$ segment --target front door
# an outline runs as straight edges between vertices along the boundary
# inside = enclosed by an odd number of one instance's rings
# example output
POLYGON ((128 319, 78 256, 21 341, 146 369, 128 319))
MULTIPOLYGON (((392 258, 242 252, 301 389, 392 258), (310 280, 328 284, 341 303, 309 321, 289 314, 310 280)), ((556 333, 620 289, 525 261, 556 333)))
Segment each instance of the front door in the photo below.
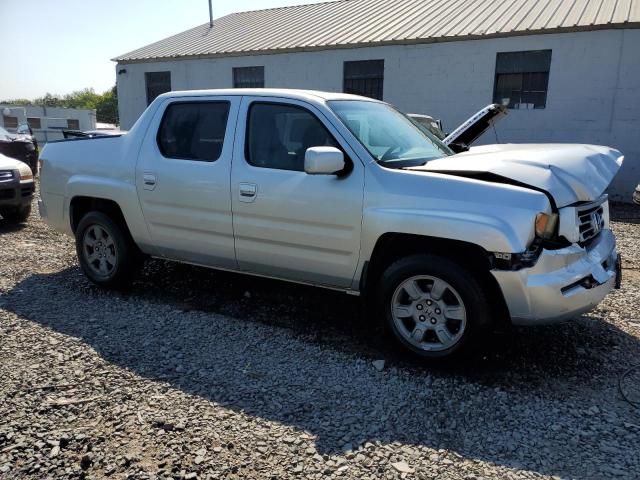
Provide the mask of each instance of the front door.
POLYGON ((350 287, 358 263, 363 204, 364 168, 356 157, 337 142, 338 134, 317 108, 294 100, 265 97, 245 97, 242 102, 233 160, 231 190, 236 251, 239 267, 243 270, 266 275, 344 288, 350 287), (304 155, 307 147, 333 145, 346 151, 350 168, 342 175, 309 175, 304 172, 304 155))
POLYGON ((229 183, 236 120, 241 97, 196 97, 176 101, 169 99, 159 109, 149 128, 142 146, 136 168, 136 186, 145 219, 154 245, 159 254, 168 258, 224 268, 236 268, 229 183))

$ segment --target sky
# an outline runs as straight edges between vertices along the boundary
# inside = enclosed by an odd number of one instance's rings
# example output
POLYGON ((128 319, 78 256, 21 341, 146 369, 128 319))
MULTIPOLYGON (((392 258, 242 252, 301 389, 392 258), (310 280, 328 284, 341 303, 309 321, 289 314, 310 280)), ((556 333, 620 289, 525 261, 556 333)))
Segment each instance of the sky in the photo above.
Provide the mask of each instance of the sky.
MULTIPOLYGON (((23 98, 31 99, 42 96, 46 93, 63 94, 90 87, 100 94, 115 85, 115 64, 111 58, 209 21, 208 0, 0 0, 0 100, 23 98)), ((235 12, 307 3, 316 3, 320 0, 237 0, 224 2, 212 0, 214 18, 235 12)))

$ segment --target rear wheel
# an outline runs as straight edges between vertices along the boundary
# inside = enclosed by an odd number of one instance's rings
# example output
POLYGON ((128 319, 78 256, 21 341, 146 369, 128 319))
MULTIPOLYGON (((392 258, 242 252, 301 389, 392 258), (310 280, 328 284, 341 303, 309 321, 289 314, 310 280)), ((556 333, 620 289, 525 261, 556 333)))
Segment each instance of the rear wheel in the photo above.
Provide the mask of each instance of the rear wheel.
POLYGON ((80 221, 75 233, 77 254, 80 266, 86 276, 95 283, 101 286, 111 288, 120 288, 128 285, 139 268, 141 261, 138 249, 125 228, 102 212, 88 212, 80 221))
POLYGON ((23 223, 27 221, 31 213, 31 204, 23 207, 19 207, 15 209, 10 210, 2 211, 0 213, 7 223, 16 224, 23 223))
POLYGON ((379 287, 379 307, 384 314, 386 325, 397 342, 406 350, 422 358, 442 358, 456 356, 469 350, 478 333, 490 323, 491 312, 487 293, 477 279, 475 273, 444 257, 433 255, 412 255, 394 263, 384 272, 379 287))

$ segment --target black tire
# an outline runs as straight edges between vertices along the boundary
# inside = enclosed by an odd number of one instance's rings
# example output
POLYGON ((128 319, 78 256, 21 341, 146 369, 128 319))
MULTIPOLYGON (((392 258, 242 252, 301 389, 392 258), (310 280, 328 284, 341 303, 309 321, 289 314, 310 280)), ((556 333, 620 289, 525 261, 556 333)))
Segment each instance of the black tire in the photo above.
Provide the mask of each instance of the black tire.
POLYGON ((31 205, 28 205, 24 207, 19 207, 15 209, 0 212, 0 213, 7 223, 12 224, 16 224, 25 223, 28 219, 31 213, 31 205))
POLYGON ((80 221, 75 233, 77 257, 83 273, 93 282, 101 287, 117 289, 127 287, 138 272, 141 266, 142 257, 138 249, 125 226, 114 220, 103 212, 93 211, 86 214, 80 221), (106 233, 108 237, 101 236, 100 240, 107 238, 111 240, 99 241, 100 245, 95 247, 90 247, 86 242, 96 239, 95 231, 106 233), (104 263, 106 267, 104 272, 98 271, 104 263), (99 256, 96 260, 95 255, 99 256))
MULTIPOLYGON (((383 274, 378 285, 378 311, 381 315, 386 328, 398 344, 407 352, 422 359, 447 359, 461 356, 472 351, 474 342, 491 324, 492 312, 489 301, 490 295, 479 280, 477 273, 462 266, 449 258, 430 254, 416 254, 401 259, 390 265, 383 274), (401 333, 402 325, 398 326, 397 323, 409 323, 404 335, 414 325, 414 332, 420 323, 411 316, 404 320, 395 320, 392 311, 396 295, 403 295, 401 286, 411 278, 427 276, 442 280, 455 290, 455 295, 448 289, 442 297, 443 302, 446 294, 460 304, 460 299, 464 310, 464 327, 460 326, 452 338, 458 337, 457 342, 446 349, 444 342, 434 350, 419 348, 401 333)), ((431 320, 449 325, 445 313, 438 309, 440 315, 433 312, 434 317, 422 320, 424 339, 429 335, 440 337, 432 330, 431 320)), ((415 309, 421 307, 428 318, 432 313, 425 311, 438 305, 427 307, 425 303, 417 305, 422 302, 409 299, 412 305, 410 309, 414 316, 420 314, 415 309)), ((437 338, 429 347, 437 343, 437 338)), ((423 283, 430 280, 418 280, 423 283)), ((425 289, 429 289, 428 282, 425 289)), ((421 288, 419 293, 424 293, 421 288)))

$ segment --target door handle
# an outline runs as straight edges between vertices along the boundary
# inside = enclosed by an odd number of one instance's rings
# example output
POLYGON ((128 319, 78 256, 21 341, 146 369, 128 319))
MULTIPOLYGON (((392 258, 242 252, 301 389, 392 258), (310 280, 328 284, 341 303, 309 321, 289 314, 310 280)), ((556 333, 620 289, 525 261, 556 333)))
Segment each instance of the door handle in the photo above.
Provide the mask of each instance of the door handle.
POLYGON ((156 177, 154 174, 150 173, 144 173, 143 176, 143 188, 146 190, 154 190, 156 185, 156 177))
POLYGON ((254 201, 257 195, 257 185, 252 183, 247 183, 243 182, 239 184, 239 199, 243 202, 250 203, 254 201))

